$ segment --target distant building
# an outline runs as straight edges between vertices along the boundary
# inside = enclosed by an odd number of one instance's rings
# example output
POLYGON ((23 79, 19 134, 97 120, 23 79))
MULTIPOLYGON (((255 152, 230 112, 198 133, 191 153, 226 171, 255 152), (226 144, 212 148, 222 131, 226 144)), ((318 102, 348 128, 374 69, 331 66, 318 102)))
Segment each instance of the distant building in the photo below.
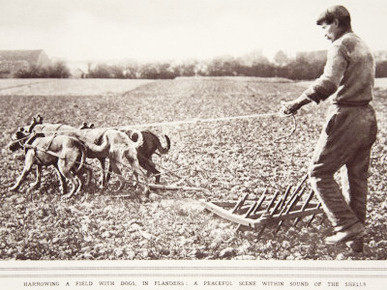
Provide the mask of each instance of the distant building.
POLYGON ((71 73, 71 77, 74 78, 86 78, 87 74, 81 69, 79 68, 77 68, 73 70, 69 73, 71 73))
POLYGON ((72 78, 87 78, 88 74, 90 70, 91 65, 90 61, 66 61, 66 64, 70 71, 71 77, 72 78))
POLYGON ((8 78, 12 77, 21 69, 28 69, 32 67, 43 67, 52 65, 51 61, 47 55, 43 50, 0 50, 0 78, 8 78))

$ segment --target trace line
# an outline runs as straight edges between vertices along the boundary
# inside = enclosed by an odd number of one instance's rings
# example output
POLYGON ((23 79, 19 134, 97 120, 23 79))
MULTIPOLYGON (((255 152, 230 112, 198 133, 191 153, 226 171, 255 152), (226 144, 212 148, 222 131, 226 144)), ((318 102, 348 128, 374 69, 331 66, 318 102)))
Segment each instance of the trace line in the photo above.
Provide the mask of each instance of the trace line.
POLYGON ((253 118, 267 117, 279 115, 283 115, 280 113, 276 112, 274 113, 270 113, 256 114, 237 116, 223 117, 213 118, 201 119, 203 118, 198 118, 187 120, 176 121, 168 122, 159 122, 144 124, 130 125, 118 127, 115 127, 120 129, 131 128, 148 127, 157 126, 171 126, 185 124, 195 124, 200 123, 217 122, 233 120, 237 120, 253 118))

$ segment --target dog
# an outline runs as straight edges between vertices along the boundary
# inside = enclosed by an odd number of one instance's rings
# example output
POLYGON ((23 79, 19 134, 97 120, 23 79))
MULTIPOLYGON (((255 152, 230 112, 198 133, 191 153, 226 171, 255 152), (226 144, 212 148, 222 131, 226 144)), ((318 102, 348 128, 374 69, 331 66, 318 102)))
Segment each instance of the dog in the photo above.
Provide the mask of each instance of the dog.
MULTIPOLYGON (((157 154, 156 150, 161 154, 166 154, 170 149, 171 145, 170 138, 166 135, 164 135, 167 144, 165 148, 162 145, 158 136, 151 132, 147 130, 145 131, 140 131, 143 139, 143 143, 138 149, 137 155, 140 165, 147 171, 147 175, 153 174, 155 176, 155 180, 156 184, 160 184, 160 171, 156 169, 156 166, 152 159, 153 154, 157 154)), ((138 133, 130 130, 126 130, 125 132, 134 142, 140 137, 138 133)))
MULTIPOLYGON (((106 182, 108 182, 110 178, 110 173, 112 172, 118 175, 121 175, 121 171, 118 165, 123 163, 124 158, 128 161, 132 168, 137 184, 140 176, 145 180, 144 191, 148 197, 149 193, 149 189, 147 176, 141 170, 138 158, 138 148, 143 144, 143 137, 138 138, 136 142, 130 139, 128 135, 118 130, 112 129, 106 129, 101 140, 98 144, 86 143, 87 148, 93 152, 98 158, 109 158, 109 168, 106 177, 106 182)), ((117 190, 121 189, 123 184, 121 182, 117 190)), ((91 130, 97 130, 96 128, 91 130)), ((85 129, 81 131, 88 130, 85 129)), ((80 137, 81 141, 82 137, 80 137)))
POLYGON ((9 148, 12 152, 24 148, 25 152, 25 162, 24 169, 14 185, 8 189, 12 191, 18 190, 22 183, 28 175, 31 170, 33 165, 37 165, 36 176, 36 181, 31 184, 30 190, 40 187, 42 166, 48 166, 53 165, 55 168, 59 177, 61 193, 66 200, 74 194, 78 194, 82 186, 82 182, 77 175, 83 167, 86 157, 86 148, 78 139, 68 136, 58 135, 46 136, 41 133, 36 133, 32 134, 21 129, 16 134, 16 140, 12 142, 9 148), (66 193, 66 178, 71 183, 72 189, 67 195, 66 193))
MULTIPOLYGON (((149 193, 148 180, 147 178, 140 168, 137 156, 137 148, 142 145, 143 140, 142 135, 136 142, 131 140, 128 135, 118 130, 102 128, 97 128, 89 129, 87 123, 82 125, 82 129, 77 129, 71 126, 58 124, 43 123, 43 118, 39 115, 33 118, 32 123, 27 128, 28 132, 36 131, 34 132, 51 133, 56 132, 65 135, 74 137, 80 140, 87 148, 87 158, 95 158, 99 160, 103 172, 101 179, 102 187, 105 187, 107 182, 110 180, 110 171, 121 176, 121 171, 119 168, 118 164, 123 162, 123 158, 129 161, 137 182, 139 181, 138 177, 142 176, 145 181, 144 192, 148 195, 149 193), (109 168, 105 177, 105 159, 109 159, 109 168)), ((120 181, 117 191, 121 189, 123 185, 120 181)), ((137 135, 140 135, 139 130, 137 135)))
MULTIPOLYGON (((98 144, 102 138, 105 130, 82 130, 92 128, 95 125, 87 125, 87 123, 83 123, 78 129, 72 126, 58 123, 59 124, 43 123, 43 117, 39 114, 33 118, 30 124, 26 126, 21 128, 25 131, 30 133, 34 132, 43 133, 47 135, 52 134, 58 134, 70 136, 74 137, 79 139, 79 136, 82 135, 82 140, 80 141, 87 143, 98 144)), ((87 157, 93 159, 98 159, 102 173, 100 179, 100 183, 102 188, 106 187, 105 166, 106 157, 102 157, 101 154, 96 154, 91 150, 87 150, 87 157)))
MULTIPOLYGON (((164 135, 167 143, 165 149, 162 145, 160 140, 157 135, 147 130, 140 132, 142 136, 143 140, 143 144, 138 147, 138 151, 137 155, 139 162, 140 166, 146 170, 148 178, 151 174, 155 174, 155 180, 156 184, 160 184, 160 171, 156 169, 156 166, 152 159, 153 154, 157 154, 156 151, 157 149, 159 154, 166 154, 170 149, 171 145, 170 138, 166 135, 164 135)), ((121 130, 124 132, 134 141, 136 142, 139 137, 139 133, 131 130, 121 130)), ((81 127, 83 129, 95 128, 93 124, 89 125, 85 122, 81 127)))

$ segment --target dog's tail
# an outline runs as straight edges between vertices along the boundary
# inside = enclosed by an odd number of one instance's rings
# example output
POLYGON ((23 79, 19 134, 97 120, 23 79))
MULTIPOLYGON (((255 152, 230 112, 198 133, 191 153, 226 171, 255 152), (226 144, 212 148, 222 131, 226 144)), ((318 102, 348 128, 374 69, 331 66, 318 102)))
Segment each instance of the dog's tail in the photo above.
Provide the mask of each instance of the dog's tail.
POLYGON ((82 169, 86 161, 87 153, 87 147, 81 142, 79 142, 79 144, 78 148, 80 149, 81 153, 81 157, 78 168, 75 169, 74 172, 77 173, 82 169))
POLYGON ((160 142, 158 142, 157 148, 160 154, 165 154, 170 150, 171 144, 169 137, 166 135, 164 135, 164 136, 166 140, 167 144, 165 148, 163 147, 162 146, 160 142))
POLYGON ((90 142, 86 142, 84 143, 87 149, 94 153, 99 154, 100 154, 106 150, 108 150, 110 147, 110 143, 106 134, 103 134, 101 138, 101 144, 95 144, 90 142))
POLYGON ((143 136, 140 130, 138 130, 134 129, 134 130, 130 132, 130 136, 129 136, 131 140, 135 143, 135 147, 138 148, 142 145, 144 141, 143 136), (135 141, 133 141, 134 137, 133 135, 136 134, 137 136, 137 140, 135 141))

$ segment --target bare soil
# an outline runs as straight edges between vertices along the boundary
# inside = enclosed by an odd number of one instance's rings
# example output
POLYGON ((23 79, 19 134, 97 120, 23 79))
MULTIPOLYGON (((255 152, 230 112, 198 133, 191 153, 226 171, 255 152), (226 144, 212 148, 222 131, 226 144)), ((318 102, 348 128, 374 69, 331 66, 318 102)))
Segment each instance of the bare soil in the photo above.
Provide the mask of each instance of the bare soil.
POLYGON ((39 86, 45 93, 35 94, 32 85, 28 93, 7 92, 3 89, 0 99, 1 154, 0 159, 0 259, 37 260, 139 260, 154 259, 175 260, 208 259, 317 260, 353 259, 364 260, 385 260, 387 256, 386 195, 387 117, 387 91, 385 86, 377 86, 373 103, 379 122, 378 140, 373 147, 369 181, 369 193, 366 243, 364 253, 352 254, 343 246, 326 246, 322 240, 333 231, 323 215, 316 216, 310 227, 306 227, 306 217, 295 228, 286 223, 276 235, 273 228, 267 228, 259 238, 255 231, 236 232, 236 225, 217 217, 205 210, 198 200, 236 200, 247 193, 253 197, 259 197, 266 188, 272 195, 276 190, 284 191, 289 184, 296 184, 305 173, 324 120, 327 103, 307 106, 296 115, 296 130, 290 137, 274 142, 276 138, 288 135, 293 129, 293 119, 264 114, 278 112, 281 100, 289 100, 299 95, 305 87, 292 81, 246 78, 181 78, 146 83, 134 88, 116 90, 102 89, 91 92, 79 85, 76 92, 64 88, 64 83, 55 85, 55 95, 46 87, 39 86), (15 181, 24 166, 19 154, 13 154, 6 148, 18 126, 26 125, 37 112, 43 115, 46 122, 70 124, 77 127, 84 122, 94 123, 98 127, 118 127, 163 122, 167 124, 145 127, 161 136, 166 133, 173 141, 169 154, 154 159, 164 173, 161 178, 164 185, 192 185, 209 191, 153 191, 149 201, 143 202, 138 198, 139 194, 133 186, 129 169, 123 170, 128 183, 121 192, 114 191, 116 177, 106 190, 100 190, 97 182, 100 172, 95 168, 92 184, 80 194, 67 201, 61 199, 56 175, 52 168, 45 168, 41 189, 28 193, 28 184, 34 180, 34 172, 17 193, 7 190, 15 181), (207 122, 167 123, 184 120, 218 118, 263 113, 255 118, 207 122))

